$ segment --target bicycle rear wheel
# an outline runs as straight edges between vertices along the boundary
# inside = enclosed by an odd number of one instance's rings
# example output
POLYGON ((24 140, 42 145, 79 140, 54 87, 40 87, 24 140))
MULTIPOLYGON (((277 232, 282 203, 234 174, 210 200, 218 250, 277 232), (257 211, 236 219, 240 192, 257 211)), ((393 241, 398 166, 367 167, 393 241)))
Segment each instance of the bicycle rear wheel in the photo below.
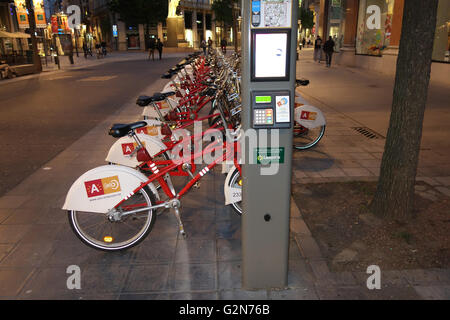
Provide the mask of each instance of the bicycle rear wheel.
POLYGON ((321 126, 311 129, 306 128, 295 122, 293 133, 294 131, 293 142, 294 148, 299 150, 303 150, 308 149, 313 147, 320 141, 324 134, 326 126, 325 125, 321 126))
MULTIPOLYGON (((123 216, 116 219, 106 214, 71 210, 68 215, 70 225, 75 233, 82 242, 93 248, 106 251, 117 251, 127 249, 136 245, 146 238, 153 226, 157 215, 151 210, 123 216)), ((117 210, 124 212, 139 208, 151 206, 155 204, 155 198, 152 192, 147 187, 142 189, 125 201, 117 210)))

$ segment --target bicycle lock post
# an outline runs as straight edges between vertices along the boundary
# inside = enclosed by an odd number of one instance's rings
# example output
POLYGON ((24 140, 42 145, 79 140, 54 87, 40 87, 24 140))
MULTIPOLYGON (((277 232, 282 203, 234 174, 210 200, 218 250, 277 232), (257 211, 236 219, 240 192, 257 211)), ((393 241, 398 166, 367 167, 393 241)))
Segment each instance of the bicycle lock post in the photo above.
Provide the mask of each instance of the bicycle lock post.
POLYGON ((242 126, 245 133, 241 142, 245 150, 242 155, 243 164, 242 173, 243 180, 242 253, 243 264, 242 271, 242 283, 244 289, 282 288, 287 287, 289 235, 289 231, 293 133, 293 115, 295 95, 298 0, 256 1, 242 1, 242 15, 243 19, 242 30, 242 126), (257 146, 247 139, 252 131, 257 137, 257 146), (266 174, 270 165, 278 168, 275 174, 266 174), (265 129, 268 135, 261 134, 265 129))

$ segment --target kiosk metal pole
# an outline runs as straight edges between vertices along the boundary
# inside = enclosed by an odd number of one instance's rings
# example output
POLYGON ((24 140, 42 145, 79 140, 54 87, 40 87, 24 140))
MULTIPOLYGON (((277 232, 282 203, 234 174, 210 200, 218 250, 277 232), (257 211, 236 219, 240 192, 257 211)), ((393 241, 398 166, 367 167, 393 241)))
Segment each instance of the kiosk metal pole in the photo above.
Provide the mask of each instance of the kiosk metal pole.
POLYGON ((244 149, 242 173, 243 180, 242 253, 243 258, 242 277, 243 289, 282 288, 287 286, 291 181, 291 168, 293 133, 293 114, 295 94, 298 0, 263 1, 242 1, 242 96, 243 104, 242 125, 245 134, 241 142, 244 149), (250 143, 248 137, 257 135, 258 144, 250 143))

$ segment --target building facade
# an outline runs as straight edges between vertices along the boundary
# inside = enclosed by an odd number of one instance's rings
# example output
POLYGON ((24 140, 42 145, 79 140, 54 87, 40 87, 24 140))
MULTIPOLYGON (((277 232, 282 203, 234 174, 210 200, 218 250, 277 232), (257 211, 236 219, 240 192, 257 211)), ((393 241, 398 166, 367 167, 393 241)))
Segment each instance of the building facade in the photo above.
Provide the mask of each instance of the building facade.
MULTIPOLYGON (((401 34, 403 11, 405 0, 318 0, 308 2, 309 7, 313 9, 316 15, 315 36, 319 35, 325 40, 331 35, 336 44, 335 63, 343 65, 363 68, 393 75, 396 71, 396 64, 401 34)), ((433 59, 431 78, 450 83, 450 63, 450 0, 439 0, 436 29, 432 59, 433 59)))

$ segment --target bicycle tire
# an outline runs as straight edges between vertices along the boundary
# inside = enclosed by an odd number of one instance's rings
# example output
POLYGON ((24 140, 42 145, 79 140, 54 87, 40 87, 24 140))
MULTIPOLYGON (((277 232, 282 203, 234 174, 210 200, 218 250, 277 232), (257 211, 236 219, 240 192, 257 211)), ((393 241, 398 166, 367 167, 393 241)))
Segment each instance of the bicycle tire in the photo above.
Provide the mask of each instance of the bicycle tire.
MULTIPOLYGON (((232 175, 230 179, 229 186, 232 187, 242 188, 242 178, 240 173, 238 169, 236 167, 235 170, 232 175)), ((232 203, 231 205, 233 209, 233 210, 237 215, 241 216, 243 212, 242 205, 242 199, 241 201, 232 203)))
MULTIPOLYGON (((304 150, 309 149, 317 145, 317 143, 321 140, 324 135, 326 127, 326 125, 324 125, 314 129, 306 129, 306 133, 296 134, 296 130, 294 127, 294 147, 298 150, 304 150)), ((298 126, 297 124, 296 127, 298 126)))
MULTIPOLYGON (((114 222, 110 221, 105 213, 79 212, 71 209, 68 213, 69 223, 73 231, 80 240, 89 247, 99 250, 111 252, 125 250, 137 245, 145 239, 151 231, 156 219, 156 215, 153 210, 146 211, 128 216, 122 217, 120 221, 114 222), (119 235, 120 231, 132 229, 142 218, 146 218, 141 228, 137 225, 137 233, 131 232, 131 236, 125 235, 119 235), (93 217, 99 223, 92 224, 93 217), (118 226, 125 227, 118 231, 118 226), (96 227, 92 232, 87 230, 96 227), (89 223, 86 227, 84 225, 85 221, 89 223)), ((121 205, 121 208, 127 204, 132 204, 137 201, 145 201, 147 206, 153 206, 156 202, 155 197, 148 187, 145 187, 132 196, 121 205)))

